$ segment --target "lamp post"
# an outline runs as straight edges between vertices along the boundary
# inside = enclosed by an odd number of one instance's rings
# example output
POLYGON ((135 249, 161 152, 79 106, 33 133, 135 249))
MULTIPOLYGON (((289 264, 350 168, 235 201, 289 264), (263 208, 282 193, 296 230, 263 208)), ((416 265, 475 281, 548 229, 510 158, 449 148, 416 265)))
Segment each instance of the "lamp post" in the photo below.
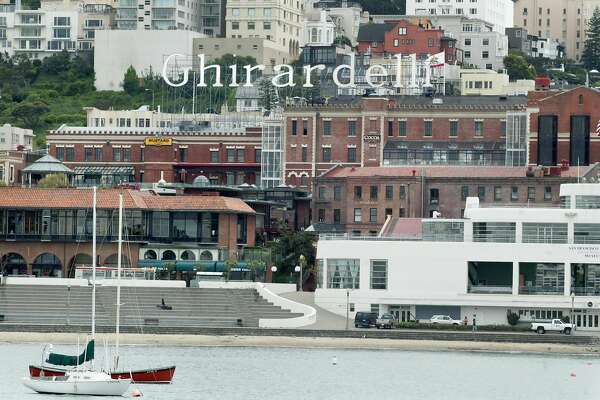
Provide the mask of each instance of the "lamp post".
POLYGON ((347 288, 346 295, 346 325, 345 330, 348 330, 349 328, 349 292, 350 292, 347 288))
POLYGON ((277 267, 273 265, 271 268, 272 275, 271 276, 271 282, 273 282, 273 276, 277 271, 277 267))
POLYGON ((294 270, 298 275, 297 291, 302 291, 302 267, 301 265, 297 265, 294 270))
POLYGON ((590 87, 590 75, 592 75, 599 74, 600 72, 598 70, 594 69, 593 69, 589 71, 586 70, 586 87, 590 87))
POLYGON ((574 306, 575 294, 573 288, 571 291, 571 310, 570 323, 573 324, 573 328, 575 328, 574 317, 574 306))
POLYGON ((154 111, 155 101, 155 94, 154 89, 145 89, 146 92, 148 92, 148 91, 152 92, 152 111, 154 111))

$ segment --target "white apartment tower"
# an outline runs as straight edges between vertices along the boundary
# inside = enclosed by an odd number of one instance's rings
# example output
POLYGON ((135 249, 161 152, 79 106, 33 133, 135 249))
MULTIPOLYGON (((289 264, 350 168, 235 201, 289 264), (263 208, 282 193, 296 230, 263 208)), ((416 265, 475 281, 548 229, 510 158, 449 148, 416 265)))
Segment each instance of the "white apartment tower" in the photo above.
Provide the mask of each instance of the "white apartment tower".
POLYGON ((257 0, 253 1, 243 0, 228 0, 226 7, 226 37, 231 38, 263 38, 274 42, 288 53, 292 59, 297 57, 303 44, 303 31, 304 21, 303 16, 304 4, 303 0, 257 0))
POLYGON ((406 15, 419 15, 423 16, 446 15, 457 15, 481 20, 494 25, 494 31, 504 34, 507 27, 513 27, 513 21, 514 7, 513 0, 406 0, 406 15))
POLYGON ((567 57, 576 61, 580 60, 585 46, 586 34, 589 21, 596 7, 600 7, 600 0, 515 0, 514 19, 515 26, 526 29, 530 35, 559 40, 566 48, 567 57))
POLYGON ((118 0, 116 6, 117 10, 116 15, 116 29, 133 30, 189 30, 199 32, 201 31, 201 20, 199 11, 201 3, 206 3, 206 1, 194 0, 118 0))

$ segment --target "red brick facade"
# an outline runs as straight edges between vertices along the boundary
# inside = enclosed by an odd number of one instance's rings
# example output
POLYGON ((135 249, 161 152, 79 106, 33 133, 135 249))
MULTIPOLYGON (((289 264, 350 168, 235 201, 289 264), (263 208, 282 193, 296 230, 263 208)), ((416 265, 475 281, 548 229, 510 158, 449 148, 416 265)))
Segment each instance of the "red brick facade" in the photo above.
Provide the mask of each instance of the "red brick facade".
POLYGON ((575 158, 579 158, 581 164, 585 165, 600 162, 600 137, 596 133, 597 126, 600 119, 600 90, 580 87, 566 91, 546 91, 530 92, 529 101, 532 112, 530 118, 530 137, 529 142, 530 164, 560 165, 563 161, 572 165, 578 165, 575 158), (540 117, 554 117, 557 123, 555 149, 552 154, 543 158, 539 158, 539 125, 540 117), (573 134, 572 117, 589 117, 587 129, 589 140, 587 154, 580 152, 571 153, 573 134), (551 159, 552 163, 547 163, 544 159, 551 159), (585 163, 583 159, 588 159, 585 163))
POLYGON ((379 166, 384 164, 384 149, 388 142, 419 143, 447 143, 474 147, 480 145, 501 147, 506 141, 504 129, 507 113, 512 112, 526 113, 526 98, 515 98, 504 101, 497 98, 485 99, 478 97, 447 97, 437 104, 430 98, 415 96, 405 96, 391 100, 384 98, 365 98, 352 100, 347 103, 310 107, 291 107, 285 110, 285 167, 284 174, 287 184, 311 189, 313 179, 338 164, 359 167, 379 166), (451 130, 451 125, 456 125, 456 130, 451 130))

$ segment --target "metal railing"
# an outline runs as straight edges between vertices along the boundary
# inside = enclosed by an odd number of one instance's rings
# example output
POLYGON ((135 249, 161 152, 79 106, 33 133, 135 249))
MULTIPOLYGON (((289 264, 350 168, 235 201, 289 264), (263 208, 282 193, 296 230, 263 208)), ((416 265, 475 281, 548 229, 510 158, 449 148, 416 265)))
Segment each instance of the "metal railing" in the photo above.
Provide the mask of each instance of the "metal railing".
POLYGON ((498 286, 478 285, 475 286, 469 286, 468 293, 477 294, 512 294, 512 286, 498 286))
POLYGON ((572 286, 571 291, 571 292, 577 296, 600 296, 600 287, 578 287, 572 286))
POLYGON ((545 287, 537 286, 532 287, 522 286, 519 289, 519 294, 524 295, 564 295, 564 287, 545 287))

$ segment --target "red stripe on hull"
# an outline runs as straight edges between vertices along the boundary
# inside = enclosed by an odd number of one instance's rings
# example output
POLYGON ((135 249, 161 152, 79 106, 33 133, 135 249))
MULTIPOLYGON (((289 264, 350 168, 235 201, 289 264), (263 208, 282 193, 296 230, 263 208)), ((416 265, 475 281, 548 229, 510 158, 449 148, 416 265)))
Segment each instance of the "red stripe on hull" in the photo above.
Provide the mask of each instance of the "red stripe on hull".
MULTIPOLYGON (((111 372, 111 377, 114 379, 132 379, 133 383, 160 384, 164 384, 171 383, 176 367, 172 365, 171 367, 152 369, 131 371, 111 372)), ((29 366, 30 376, 32 377, 47 376, 65 376, 65 370, 45 367, 29 366)))

